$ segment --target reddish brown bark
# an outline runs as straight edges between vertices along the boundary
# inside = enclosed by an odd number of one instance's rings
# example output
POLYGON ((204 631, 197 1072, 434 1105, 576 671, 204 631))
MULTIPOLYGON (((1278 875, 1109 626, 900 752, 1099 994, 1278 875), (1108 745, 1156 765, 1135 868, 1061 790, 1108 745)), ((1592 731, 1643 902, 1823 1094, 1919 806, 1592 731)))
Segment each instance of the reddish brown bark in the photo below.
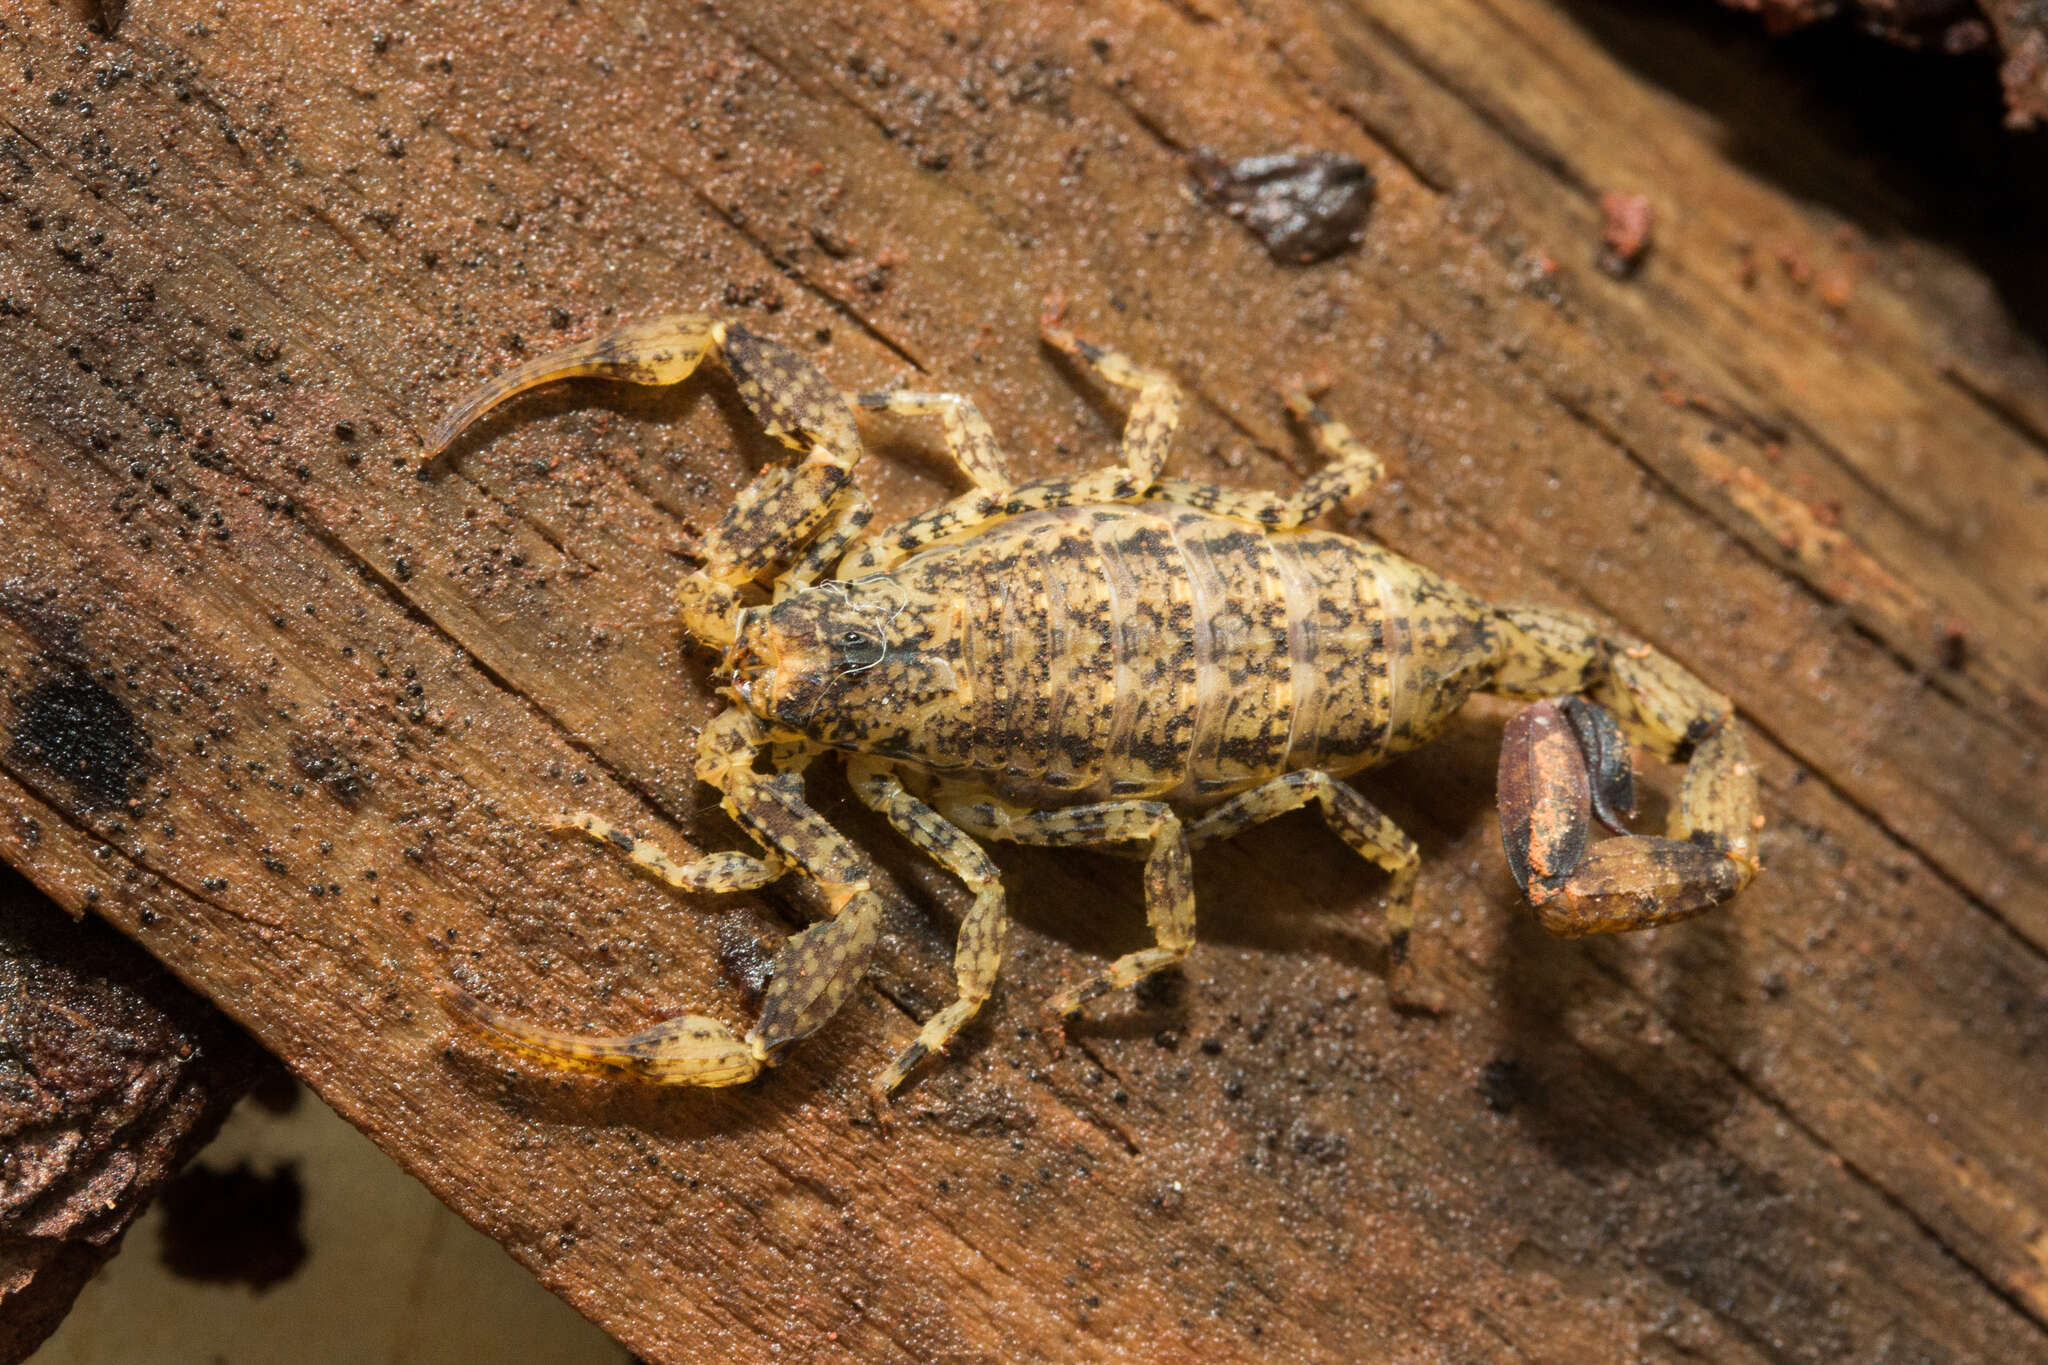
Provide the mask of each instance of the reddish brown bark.
POLYGON ((261 1052, 215 1010, 174 981, 144 954, 99 923, 74 924, 11 871, 0 870, 0 1361, 23 1361, 60 1320, 83 1283, 119 1245, 122 1232, 172 1174, 210 1137, 229 1108, 260 1072, 261 1052))

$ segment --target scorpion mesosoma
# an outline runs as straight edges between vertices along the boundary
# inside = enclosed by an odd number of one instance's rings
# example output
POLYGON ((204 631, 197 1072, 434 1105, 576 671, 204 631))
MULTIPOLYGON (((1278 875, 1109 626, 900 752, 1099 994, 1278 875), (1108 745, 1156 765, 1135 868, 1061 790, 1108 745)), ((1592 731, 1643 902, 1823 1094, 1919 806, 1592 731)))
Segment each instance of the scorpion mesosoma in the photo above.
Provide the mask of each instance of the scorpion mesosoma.
POLYGON ((761 849, 681 861, 590 812, 564 815, 558 826, 614 847, 672 888, 717 892, 756 888, 792 871, 816 882, 827 914, 779 950, 757 1024, 743 1038, 712 1017, 684 1015, 631 1035, 574 1034, 514 1020, 451 988, 450 1011, 496 1046, 552 1066, 703 1087, 744 1083, 831 1017, 857 987, 880 933, 881 908, 860 852, 807 803, 800 772, 821 751, 844 753, 854 794, 972 890, 954 957, 958 992, 873 1081, 879 1099, 974 1016, 995 984, 1008 924, 1000 875, 977 839, 1060 846, 1140 845, 1151 946, 1121 956, 1050 1002, 1059 1016, 1187 957, 1195 941, 1190 851, 1310 803, 1356 853, 1385 870, 1390 980, 1397 1002, 1430 1005, 1407 962, 1419 860, 1415 843, 1341 778, 1428 741, 1476 690, 1532 701, 1506 728, 1498 791, 1508 863, 1544 926, 1562 936, 1651 927, 1691 916, 1735 894, 1757 873, 1757 781, 1730 703, 1659 651, 1579 615, 1537 607, 1495 606, 1381 547, 1308 527, 1323 512, 1363 497, 1382 479, 1381 460, 1297 387, 1282 396, 1330 462, 1290 497, 1162 477, 1182 396, 1171 378, 1043 320, 1043 340, 1132 394, 1118 463, 1085 475, 1011 482, 991 429, 970 397, 931 391, 842 395, 799 353, 727 321, 681 314, 613 331, 525 363, 468 395, 429 439, 431 455, 488 409, 531 387, 574 375, 673 385, 715 355, 758 420, 798 457, 763 470, 702 540, 700 565, 677 588, 682 629, 721 655, 715 677, 731 705, 701 729, 696 772, 761 849), (853 472, 862 455, 855 408, 935 417, 972 491, 876 534, 853 472), (1688 762, 1666 839, 1626 833, 1620 821, 1634 810, 1629 742, 1688 762), (1595 817, 1620 837, 1589 843, 1595 817), (771 601, 747 601, 765 579, 771 601))

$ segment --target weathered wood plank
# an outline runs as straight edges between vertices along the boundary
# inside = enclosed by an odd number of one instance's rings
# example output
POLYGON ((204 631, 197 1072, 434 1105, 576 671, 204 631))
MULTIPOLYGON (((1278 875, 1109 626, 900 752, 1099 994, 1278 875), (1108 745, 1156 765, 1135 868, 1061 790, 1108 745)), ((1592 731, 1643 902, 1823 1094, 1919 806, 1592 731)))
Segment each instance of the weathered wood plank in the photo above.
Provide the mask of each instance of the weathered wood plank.
MULTIPOLYGON (((0 765, 0 850, 67 906, 93 905, 238 1017, 356 1123, 581 1308, 652 1359, 752 1359, 771 1343, 824 1358, 1399 1357, 2048 1358, 2048 1198, 2040 1040, 2048 1018, 2040 604, 2022 592, 2047 518, 2030 441, 1951 380, 1957 293, 1870 270, 1840 312, 1771 278, 1730 288, 1740 231, 1822 258, 1839 224, 1716 157, 1712 130, 1539 5, 987 6, 473 9, 372 5, 280 18, 153 5, 95 46, 57 12, 8 22, 10 198, 1 206, 0 657, 12 693, 82 668, 150 743, 113 796, 15 752, 0 765), (715 385, 661 397, 572 390, 519 402, 418 479, 416 434, 477 374, 620 316, 709 303, 812 350, 836 381, 971 389, 1030 475, 1098 459, 1117 409, 1045 361, 1029 329, 1046 292, 1065 292, 1082 324, 1180 372, 1198 395, 1179 468, 1197 476, 1272 484, 1307 463, 1265 384, 1317 373, 1397 468, 1371 532, 1490 594, 1592 606, 1668 648, 1735 696, 1763 731, 1771 871, 1733 913, 1624 944, 1557 945, 1518 921, 1488 806, 1499 709, 1365 785, 1425 846, 1429 963, 1454 999, 1443 1020, 1402 1020, 1385 1008, 1373 881, 1306 823, 1204 856, 1204 944, 1184 985, 1113 1011, 1048 1057, 1033 1001, 1140 930, 1127 865, 1003 852, 1025 928, 991 1016, 875 1130, 860 1089, 916 1017, 943 1002, 956 888, 843 806, 900 891, 873 991, 763 1083, 739 1094, 658 1095, 533 1078, 452 1040, 431 993, 450 974, 533 1018, 624 1025, 685 1003, 744 1018, 750 970, 799 909, 735 898, 681 906, 535 823, 571 803, 713 848, 734 841, 689 779, 690 737, 711 703, 665 620, 678 549, 765 451, 715 385), (1251 153, 1304 143, 1363 157, 1382 188, 1361 252, 1290 272, 1187 190, 1184 148, 1251 153), (1660 197, 1659 246, 1633 282, 1591 272, 1597 190, 1619 184, 1660 197), (1978 458, 1916 479, 1913 461, 1960 439, 1978 458)), ((880 422, 868 480, 890 512, 948 491, 926 431, 880 422)), ((2017 339, 1981 372, 2041 378, 2039 349, 2017 339)))

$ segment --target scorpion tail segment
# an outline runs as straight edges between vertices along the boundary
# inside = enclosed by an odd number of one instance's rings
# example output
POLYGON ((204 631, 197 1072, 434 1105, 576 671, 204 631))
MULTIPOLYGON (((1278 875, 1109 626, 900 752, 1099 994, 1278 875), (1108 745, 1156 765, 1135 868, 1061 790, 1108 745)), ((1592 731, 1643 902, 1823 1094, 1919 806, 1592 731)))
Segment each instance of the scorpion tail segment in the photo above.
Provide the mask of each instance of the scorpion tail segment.
POLYGON ((1741 732, 1730 719, 1696 744, 1681 784, 1679 801, 1670 832, 1674 837, 1719 849, 1745 869, 1742 880, 1745 885, 1760 867, 1756 852, 1756 833, 1763 823, 1754 766, 1741 732))
POLYGON ((1721 851, 1692 842, 1649 836, 1627 836, 1595 844, 1572 874, 1554 887, 1531 883, 1527 894, 1544 929, 1563 938, 1650 928, 1691 917, 1733 896, 1750 877, 1744 867, 1721 851))
POLYGON ((1556 705, 1570 726, 1586 764, 1594 817, 1615 834, 1628 834, 1625 822, 1636 814, 1634 778, 1629 746, 1612 714, 1596 703, 1577 697, 1564 697, 1556 705))
POLYGON ((1640 641, 1607 632, 1591 619, 1542 607, 1501 607, 1494 618, 1503 646, 1492 690, 1537 702, 1510 722, 1501 761, 1499 796, 1507 858, 1545 927, 1565 936, 1651 927, 1698 913, 1742 890, 1759 870, 1755 844, 1759 826, 1757 779, 1730 702, 1665 654, 1640 641), (1688 764, 1666 839, 1626 836, 1587 846, 1592 816, 1618 831, 1633 802, 1627 743, 1688 764))
POLYGON ((595 1035, 552 1030, 510 1018, 488 1008, 465 993, 450 988, 443 991, 443 1007, 460 1026, 497 1048, 554 1069, 609 1075, 624 1075, 655 1084, 712 1087, 740 1084, 753 1079, 769 1061, 767 1051, 752 1041, 739 1039, 723 1023, 703 1015, 683 1015, 633 1035, 595 1035))
POLYGON ((557 380, 576 377, 595 377, 655 386, 678 383, 690 375, 719 341, 719 325, 706 315, 680 314, 622 327, 529 360, 469 391, 430 433, 423 458, 435 458, 464 430, 487 412, 520 393, 557 380))
POLYGON ((1609 679, 1594 693, 1613 712, 1625 735, 1667 756, 1687 760, 1678 802, 1667 831, 1671 838, 1705 849, 1733 864, 1736 890, 1748 884, 1760 869, 1756 839, 1763 824, 1755 766, 1729 700, 1711 690, 1675 662, 1648 646, 1623 641, 1609 660, 1609 679))
POLYGON ((853 893, 833 917, 819 922, 791 938, 776 957, 759 1022, 746 1039, 746 1044, 764 1057, 816 1031, 836 1013, 859 986, 880 935, 881 902, 873 892, 863 887, 853 893))
POLYGON ((1586 752, 1576 731, 1558 702, 1543 700, 1514 715, 1505 728, 1497 778, 1497 793, 1506 857, 1517 882, 1533 901, 1556 893, 1584 861, 1589 836, 1592 787, 1586 752))
POLYGON ((1748 883, 1756 869, 1747 841, 1755 791, 1736 730, 1726 725, 1699 745, 1681 793, 1677 839, 1628 835, 1588 846, 1591 816, 1618 830, 1621 816, 1632 812, 1633 785, 1625 743, 1613 719, 1602 707, 1576 699, 1538 702, 1511 719, 1505 735, 1498 784, 1504 846, 1511 869, 1545 928, 1563 938, 1652 927, 1689 917, 1727 899, 1748 883), (1722 832, 1740 828, 1739 846, 1722 832))

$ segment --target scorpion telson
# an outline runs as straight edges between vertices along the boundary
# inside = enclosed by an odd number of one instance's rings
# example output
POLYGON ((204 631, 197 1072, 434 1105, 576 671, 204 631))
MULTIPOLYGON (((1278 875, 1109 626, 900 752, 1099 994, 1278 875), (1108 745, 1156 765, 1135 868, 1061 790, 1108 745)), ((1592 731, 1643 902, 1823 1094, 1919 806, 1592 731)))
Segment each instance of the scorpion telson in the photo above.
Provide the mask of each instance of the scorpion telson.
POLYGON ((1124 955, 1053 998, 1061 1015, 1183 959, 1195 944, 1191 851, 1309 804, 1358 855, 1385 870, 1391 986, 1398 1001, 1429 1007, 1408 959, 1420 855, 1408 836, 1341 778, 1429 741, 1475 691, 1532 701, 1505 730, 1498 789, 1507 861, 1544 927, 1563 936, 1645 928, 1689 917, 1735 894, 1757 874, 1758 782, 1729 702, 1659 651, 1580 615, 1533 606, 1495 606, 1385 549, 1307 526, 1326 510, 1365 498, 1384 475, 1380 459, 1298 389, 1282 395, 1330 463, 1290 496, 1162 477, 1181 398, 1172 379, 1044 320, 1043 339, 1133 395, 1118 462, 1088 474, 1012 482, 989 426, 969 397, 927 391, 840 395, 803 356, 729 322, 683 314, 629 327, 530 361, 466 397, 431 438, 430 455, 507 396, 571 375, 673 385, 715 356, 751 411, 795 456, 760 473, 703 540, 701 565, 677 585, 682 629, 722 657, 715 678, 731 705, 700 732, 696 772, 760 849, 679 861, 590 811, 565 815, 557 825, 612 846, 671 887, 701 891, 750 890, 794 871, 818 885, 828 913, 779 951, 758 1022, 742 1037, 717 1020, 689 1014, 635 1034, 569 1034, 515 1020, 451 990, 454 1017, 499 1046, 550 1066, 707 1087, 744 1082, 832 1016, 858 985, 879 935, 880 908, 861 854, 807 803, 800 772, 821 751, 844 753, 854 793, 973 891, 954 956, 958 993, 873 1081, 882 1097, 977 1013, 996 981, 1008 924, 1000 875, 978 841, 1141 847, 1152 946, 1124 955), (852 473, 862 454, 855 408, 935 417, 971 490, 877 533, 852 473), (1625 833, 1633 807, 1630 743, 1687 763, 1666 838, 1625 833), (1590 841, 1595 817, 1619 837, 1590 841))

